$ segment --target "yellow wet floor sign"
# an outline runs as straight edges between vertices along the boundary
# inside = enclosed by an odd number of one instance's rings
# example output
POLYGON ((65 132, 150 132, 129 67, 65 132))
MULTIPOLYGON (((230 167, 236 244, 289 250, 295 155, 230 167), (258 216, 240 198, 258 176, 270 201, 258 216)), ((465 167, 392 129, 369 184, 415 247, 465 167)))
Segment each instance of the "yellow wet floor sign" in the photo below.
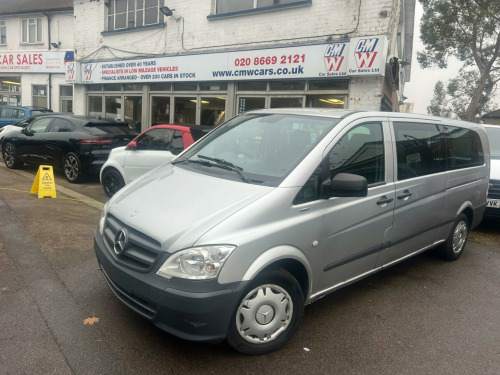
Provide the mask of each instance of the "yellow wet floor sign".
POLYGON ((55 183, 52 166, 47 166, 41 165, 38 170, 33 184, 30 193, 38 193, 38 198, 49 197, 56 198, 56 190, 55 183))

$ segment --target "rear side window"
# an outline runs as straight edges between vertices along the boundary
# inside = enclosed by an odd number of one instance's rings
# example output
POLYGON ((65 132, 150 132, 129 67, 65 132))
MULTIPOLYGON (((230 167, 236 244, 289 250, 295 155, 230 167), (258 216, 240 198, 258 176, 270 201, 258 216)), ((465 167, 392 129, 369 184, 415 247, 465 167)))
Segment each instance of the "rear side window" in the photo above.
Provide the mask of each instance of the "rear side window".
POLYGON ((50 132, 72 132, 75 130, 75 126, 70 122, 69 121, 64 119, 56 118, 52 124, 50 130, 50 132))
POLYGON ((435 124, 417 123, 394 123, 397 153, 397 172, 398 180, 402 180, 437 173, 445 170, 445 164, 444 135, 440 126, 435 124))
POLYGON ((2 108, 0 116, 3 118, 14 118, 13 113, 14 110, 11 108, 2 108))
POLYGON ((182 151, 184 148, 182 133, 183 132, 179 130, 175 130, 172 140, 171 149, 177 151, 182 151))
POLYGON ((447 167, 451 170, 470 167, 484 165, 484 156, 481 142, 478 134, 473 130, 457 127, 447 126, 445 127, 446 135, 447 167))
POLYGON ((25 116, 25 111, 21 109, 14 109, 12 115, 13 113, 13 118, 23 119, 25 116))

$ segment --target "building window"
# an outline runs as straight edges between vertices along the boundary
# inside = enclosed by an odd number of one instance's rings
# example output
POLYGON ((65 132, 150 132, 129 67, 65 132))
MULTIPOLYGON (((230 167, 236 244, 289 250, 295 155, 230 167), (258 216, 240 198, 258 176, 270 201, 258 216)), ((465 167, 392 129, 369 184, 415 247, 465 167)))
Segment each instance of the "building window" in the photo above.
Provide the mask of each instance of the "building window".
POLYGON ((42 43, 42 18, 29 18, 21 20, 22 26, 22 37, 21 42, 30 44, 37 43, 42 43))
POLYGON ((222 14, 245 11, 252 10, 262 8, 269 8, 285 6, 292 5, 297 5, 310 4, 312 1, 296 0, 241 0, 237 1, 231 0, 216 0, 216 14, 222 14))
POLYGON ((65 86, 61 85, 60 88, 60 111, 63 112, 67 112, 72 113, 73 111, 73 86, 65 86))
POLYGON ((159 7, 162 6, 163 0, 110 0, 108 15, 108 31, 135 28, 159 23, 161 12, 159 12, 159 7))
POLYGON ((32 87, 32 91, 33 95, 32 100, 33 106, 38 107, 47 108, 47 86, 45 85, 33 85, 32 87))
POLYGON ((4 45, 7 43, 6 34, 6 21, 4 20, 0 20, 0 45, 4 45))

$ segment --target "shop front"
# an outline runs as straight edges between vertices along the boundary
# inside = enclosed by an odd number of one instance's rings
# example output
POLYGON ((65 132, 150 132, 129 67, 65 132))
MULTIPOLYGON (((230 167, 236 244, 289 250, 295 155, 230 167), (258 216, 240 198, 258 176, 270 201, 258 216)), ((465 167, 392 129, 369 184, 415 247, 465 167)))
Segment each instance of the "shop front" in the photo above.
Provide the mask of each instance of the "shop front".
POLYGON ((253 109, 289 107, 314 108, 351 108, 349 102, 352 85, 366 84, 376 101, 372 108, 380 110, 380 97, 387 56, 387 37, 377 36, 323 44, 192 55, 95 62, 82 62, 76 65, 79 74, 73 74, 73 80, 86 97, 86 115, 109 117, 126 121, 137 130, 161 123, 192 124, 216 126, 233 116, 253 109))

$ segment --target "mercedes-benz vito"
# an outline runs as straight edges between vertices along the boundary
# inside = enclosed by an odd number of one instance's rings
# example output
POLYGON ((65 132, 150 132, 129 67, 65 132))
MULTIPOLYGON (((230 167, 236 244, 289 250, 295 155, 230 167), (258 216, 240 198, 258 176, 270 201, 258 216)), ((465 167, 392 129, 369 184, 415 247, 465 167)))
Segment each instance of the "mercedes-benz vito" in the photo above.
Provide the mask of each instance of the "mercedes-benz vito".
POLYGON ((342 287, 431 248, 437 248, 445 259, 456 260, 464 250, 469 230, 480 223, 485 209, 490 162, 486 134, 482 125, 411 114, 311 109, 277 109, 254 111, 239 115, 214 130, 174 159, 127 185, 107 202, 94 237, 97 259, 108 286, 121 301, 165 331, 185 339, 216 342, 226 339, 232 347, 243 353, 254 354, 266 353, 282 347, 297 329, 306 304, 342 287))

